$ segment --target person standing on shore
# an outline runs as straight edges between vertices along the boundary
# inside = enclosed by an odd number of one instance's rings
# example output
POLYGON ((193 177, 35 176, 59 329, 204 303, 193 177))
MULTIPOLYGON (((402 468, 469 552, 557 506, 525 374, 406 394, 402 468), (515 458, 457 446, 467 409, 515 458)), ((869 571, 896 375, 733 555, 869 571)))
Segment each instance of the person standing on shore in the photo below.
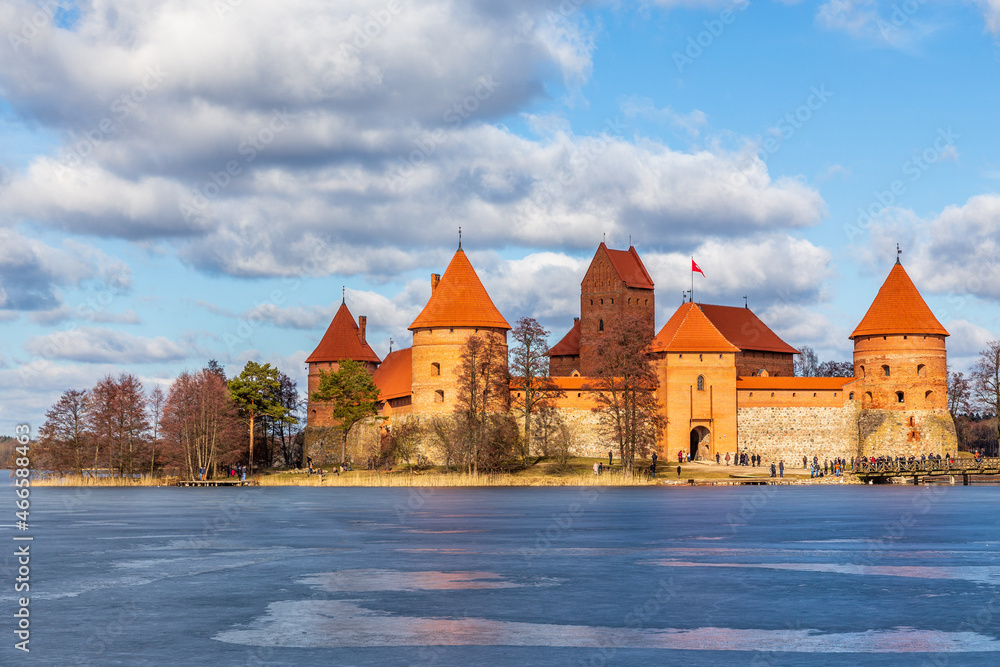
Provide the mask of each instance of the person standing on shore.
POLYGON ((609 469, 612 465, 612 463, 613 455, 612 450, 609 450, 608 455, 609 462, 608 465, 609 469))
POLYGON ((779 478, 783 478, 784 467, 784 463, 782 459, 781 461, 780 459, 778 469, 779 467, 779 478))
POLYGON ((654 451, 651 458, 652 462, 651 467, 651 471, 655 476, 656 469, 657 455, 654 451))

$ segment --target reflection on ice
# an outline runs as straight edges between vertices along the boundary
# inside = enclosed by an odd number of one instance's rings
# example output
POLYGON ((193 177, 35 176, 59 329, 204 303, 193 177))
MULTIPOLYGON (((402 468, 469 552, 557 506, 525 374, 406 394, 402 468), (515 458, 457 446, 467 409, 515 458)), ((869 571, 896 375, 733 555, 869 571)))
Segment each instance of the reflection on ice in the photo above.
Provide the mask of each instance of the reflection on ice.
POLYGON ((213 638, 228 643, 256 646, 293 647, 507 646, 534 646, 590 648, 634 648, 719 651, 754 651, 806 653, 864 653, 975 652, 1000 650, 1000 641, 972 632, 947 632, 897 628, 886 630, 823 634, 816 630, 776 630, 706 627, 690 629, 652 629, 528 623, 475 618, 455 619, 397 616, 365 608, 354 601, 311 600, 274 602, 269 605, 265 614, 247 626, 217 633, 213 638))
POLYGON ((456 572, 422 571, 414 572, 374 569, 355 569, 309 575, 300 580, 301 583, 329 592, 417 591, 422 590, 461 590, 512 588, 520 585, 502 579, 499 574, 484 572, 456 572))
POLYGON ((912 578, 957 580, 989 584, 1000 584, 1000 573, 995 567, 981 566, 911 566, 865 565, 830 563, 726 563, 694 562, 666 559, 648 561, 644 564, 675 567, 753 568, 832 573, 868 576, 888 576, 912 578))

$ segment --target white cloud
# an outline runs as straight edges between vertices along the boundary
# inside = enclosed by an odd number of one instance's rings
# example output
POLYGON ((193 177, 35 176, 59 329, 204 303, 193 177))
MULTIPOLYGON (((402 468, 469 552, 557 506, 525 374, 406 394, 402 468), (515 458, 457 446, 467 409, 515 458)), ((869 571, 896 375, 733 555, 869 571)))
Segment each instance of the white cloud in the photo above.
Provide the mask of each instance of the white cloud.
MULTIPOLYGON (((462 224, 482 245, 560 248, 626 229, 643 238, 670 237, 689 244, 700 233, 746 236, 766 230, 814 225, 825 213, 824 201, 814 189, 795 179, 772 179, 762 161, 721 150, 678 152, 658 142, 627 137, 628 124, 610 117, 603 136, 579 136, 551 123, 532 141, 491 124, 540 97, 553 77, 579 83, 589 76, 594 37, 578 13, 551 22, 548 12, 560 3, 408 2, 380 26, 369 21, 384 2, 296 0, 280 4, 247 0, 220 18, 210 4, 186 0, 150 0, 127 4, 105 0, 81 8, 81 18, 73 31, 45 28, 13 58, 0 61, 0 84, 14 109, 64 135, 63 155, 38 158, 0 183, 0 214, 74 233, 141 241, 164 240, 185 261, 204 270, 240 276, 323 274, 386 276, 427 265, 428 255, 413 250, 439 247, 462 224)), ((20 0, 0 12, 0 30, 13 27, 33 5, 20 0)), ((694 133, 705 123, 702 112, 671 113, 671 121, 694 133)))
MULTIPOLYGON (((984 194, 971 197, 963 206, 949 206, 933 219, 921 219, 908 209, 892 209, 872 225, 868 247, 894 250, 896 242, 902 241, 904 266, 923 291, 948 295, 949 310, 958 310, 976 298, 1000 301, 1000 195, 984 194)), ((869 258, 868 263, 884 265, 885 257, 869 258)))
POLYGON ((805 240, 777 234, 749 240, 730 240, 708 239, 687 253, 640 253, 656 285, 658 293, 676 295, 679 303, 681 291, 691 288, 691 256, 706 275, 695 274, 695 301, 721 300, 724 305, 737 305, 745 294, 757 305, 790 304, 816 300, 820 295, 823 283, 829 277, 832 258, 828 251, 805 240))
POLYGON ((641 117, 664 122, 681 129, 693 137, 698 137, 701 131, 708 123, 706 113, 696 109, 684 114, 676 111, 670 107, 656 108, 652 100, 644 97, 633 96, 625 100, 621 105, 622 111, 627 118, 641 117))
POLYGON ((984 13, 984 17, 986 24, 986 28, 995 35, 1000 33, 1000 0, 975 0, 981 6, 984 13))
POLYGON ((97 248, 71 240, 65 240, 60 248, 26 236, 17 231, 0 227, 0 294, 3 298, 0 305, 9 310, 34 311, 46 311, 63 307, 60 288, 83 286, 89 282, 101 289, 117 294, 125 291, 131 286, 131 270, 127 265, 107 255, 97 248))
POLYGON ((189 357, 190 350, 164 337, 149 338, 132 335, 106 328, 83 327, 31 337, 24 346, 32 354, 44 360, 66 360, 90 363, 113 363, 125 366, 144 363, 181 361, 189 357))
POLYGON ((964 319, 954 319, 946 322, 945 327, 951 335, 947 341, 949 357, 960 358, 977 358, 981 352, 987 348, 989 343, 997 339, 997 335, 983 327, 964 319))

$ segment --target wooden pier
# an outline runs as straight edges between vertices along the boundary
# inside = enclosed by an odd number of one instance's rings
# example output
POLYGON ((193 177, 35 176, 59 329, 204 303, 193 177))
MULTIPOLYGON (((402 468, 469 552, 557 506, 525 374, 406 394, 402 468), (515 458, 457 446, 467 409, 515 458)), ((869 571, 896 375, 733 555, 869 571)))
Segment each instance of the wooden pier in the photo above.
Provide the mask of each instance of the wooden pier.
POLYGON ((176 486, 181 487, 208 487, 231 486, 255 486, 260 484, 255 480, 240 481, 239 479, 229 478, 223 478, 221 479, 199 480, 180 480, 176 482, 176 486))

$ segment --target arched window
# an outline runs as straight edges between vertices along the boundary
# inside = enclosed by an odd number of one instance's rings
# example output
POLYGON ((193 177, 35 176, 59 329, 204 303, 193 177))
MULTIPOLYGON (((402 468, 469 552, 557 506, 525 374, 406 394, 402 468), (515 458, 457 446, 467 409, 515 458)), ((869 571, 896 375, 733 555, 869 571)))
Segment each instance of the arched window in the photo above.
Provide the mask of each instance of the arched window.
POLYGON ((704 391, 705 387, 705 380, 703 375, 699 375, 697 379, 697 390, 700 391, 704 391))
POLYGON ((599 331, 604 331, 604 324, 603 319, 600 319, 599 322, 599 331))
POLYGON ((929 390, 925 392, 925 402, 930 403, 932 402, 933 398, 933 394, 934 392, 930 390, 929 390))
POLYGON ((890 367, 887 365, 883 365, 882 368, 884 375, 884 377, 890 377, 890 367))
POLYGON ((864 396, 863 403, 865 406, 870 405, 873 401, 873 396, 871 392, 866 392, 864 396))
POLYGON ((919 364, 917 367, 917 371, 918 377, 922 377, 920 378, 926 377, 926 366, 923 364, 919 364))
POLYGON ((849 395, 849 400, 854 400, 854 394, 852 391, 849 395))
POLYGON ((859 367, 860 378, 864 380, 865 374, 865 368, 862 364, 859 367))
POLYGON ((440 363, 434 362, 431 365, 431 376, 440 376, 441 370, 440 363))
POLYGON ((600 299, 600 305, 604 305, 604 299, 600 299))
POLYGON ((444 391, 442 390, 436 390, 435 392, 434 401, 439 403, 443 403, 444 401, 444 391))
POLYGON ((900 403, 904 403, 904 392, 900 391, 896 391, 897 402, 900 403))

